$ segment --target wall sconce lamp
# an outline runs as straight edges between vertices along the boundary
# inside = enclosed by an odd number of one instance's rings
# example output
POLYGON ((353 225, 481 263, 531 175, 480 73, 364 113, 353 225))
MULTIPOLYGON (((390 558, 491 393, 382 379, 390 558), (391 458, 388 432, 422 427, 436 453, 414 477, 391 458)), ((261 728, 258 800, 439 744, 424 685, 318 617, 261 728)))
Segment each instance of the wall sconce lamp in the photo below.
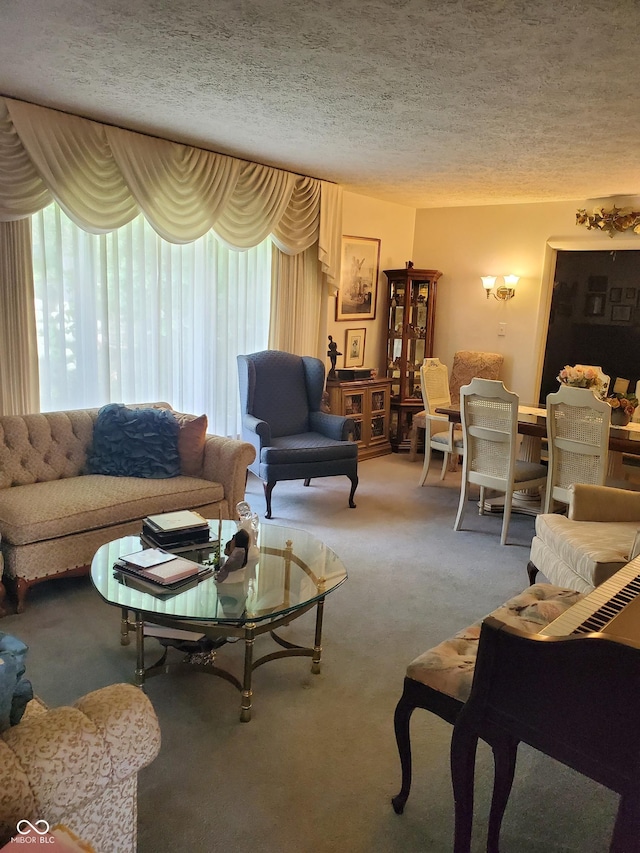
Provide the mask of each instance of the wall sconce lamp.
POLYGON ((507 301, 514 297, 515 293, 515 286, 519 280, 519 276, 513 275, 503 275, 504 284, 495 288, 497 276, 481 276, 482 284, 486 292, 487 300, 490 294, 500 301, 507 301))

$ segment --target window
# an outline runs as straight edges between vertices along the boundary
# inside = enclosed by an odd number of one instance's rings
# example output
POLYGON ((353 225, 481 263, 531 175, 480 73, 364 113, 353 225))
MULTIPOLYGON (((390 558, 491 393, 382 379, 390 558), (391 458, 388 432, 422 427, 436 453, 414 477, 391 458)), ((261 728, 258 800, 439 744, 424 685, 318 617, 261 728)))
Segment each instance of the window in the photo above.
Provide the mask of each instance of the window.
POLYGON ((125 227, 105 235, 92 235, 78 228, 55 203, 32 217, 33 260, 40 377, 40 398, 42 411, 102 406, 109 402, 168 402, 177 410, 196 414, 207 413, 210 433, 235 436, 240 433, 236 354, 267 349, 271 282, 271 241, 244 252, 228 249, 210 232, 192 244, 176 245, 162 240, 141 215, 125 227))

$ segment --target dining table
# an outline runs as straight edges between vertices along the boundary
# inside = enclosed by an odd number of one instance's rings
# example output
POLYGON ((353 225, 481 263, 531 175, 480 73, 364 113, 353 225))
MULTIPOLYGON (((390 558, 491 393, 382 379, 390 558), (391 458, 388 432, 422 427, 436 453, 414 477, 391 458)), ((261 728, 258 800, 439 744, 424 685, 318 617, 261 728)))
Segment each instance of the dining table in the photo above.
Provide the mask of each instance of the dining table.
MULTIPOLYGON (((632 421, 625 426, 611 425, 610 430, 607 484, 625 488, 623 465, 624 456, 636 457, 640 465, 640 423, 632 421)), ((518 433, 523 436, 518 456, 520 460, 539 462, 542 455, 542 442, 547 436, 546 409, 534 406, 520 405, 518 409, 518 433)), ((542 511, 539 495, 523 491, 514 493, 512 511, 535 515, 542 511)), ((436 408, 436 413, 447 417, 450 422, 461 423, 461 412, 458 403, 436 408)), ((502 511, 503 498, 490 498, 485 503, 485 510, 497 512, 502 511)))

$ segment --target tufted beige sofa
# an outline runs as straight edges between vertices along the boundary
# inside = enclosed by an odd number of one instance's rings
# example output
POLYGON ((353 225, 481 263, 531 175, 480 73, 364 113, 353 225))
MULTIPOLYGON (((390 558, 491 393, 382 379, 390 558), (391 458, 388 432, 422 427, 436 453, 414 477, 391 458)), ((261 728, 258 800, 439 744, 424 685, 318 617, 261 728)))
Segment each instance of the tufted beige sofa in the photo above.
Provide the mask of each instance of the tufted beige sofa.
MULTIPOLYGON (((206 517, 232 517, 235 506, 244 496, 248 466, 256 456, 253 446, 247 442, 211 435, 206 436, 201 469, 197 475, 157 479, 109 476, 85 473, 88 455, 92 446, 93 429, 99 408, 14 416, 0 416, 0 533, 4 572, 0 586, 0 615, 4 615, 5 584, 11 588, 17 600, 17 612, 23 611, 28 589, 35 583, 64 575, 86 573, 96 549, 109 540, 140 531, 142 519, 147 515, 185 509, 196 510, 206 517)), ((140 404, 171 409, 166 403, 140 404)))
POLYGON ((49 709, 36 699, 30 702, 20 723, 4 731, 0 737, 0 846, 16 834, 16 825, 19 820, 46 820, 50 826, 62 824, 99 853, 135 853, 137 830, 137 772, 155 758, 160 748, 160 731, 157 717, 149 700, 139 688, 125 684, 115 684, 89 693, 72 706, 49 709))
POLYGON ((587 594, 638 555, 640 548, 640 492, 623 489, 575 483, 570 489, 570 501, 567 516, 555 514, 542 514, 536 517, 534 537, 532 543, 528 571, 532 584, 539 571, 554 584, 587 594))

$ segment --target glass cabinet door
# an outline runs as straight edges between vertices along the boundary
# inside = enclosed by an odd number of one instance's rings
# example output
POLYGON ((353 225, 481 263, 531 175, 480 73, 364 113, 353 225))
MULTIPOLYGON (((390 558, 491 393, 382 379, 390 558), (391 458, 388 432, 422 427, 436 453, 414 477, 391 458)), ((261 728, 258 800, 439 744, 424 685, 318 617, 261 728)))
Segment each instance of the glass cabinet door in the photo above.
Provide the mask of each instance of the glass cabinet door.
POLYGON ((404 269, 384 270, 388 283, 387 377, 391 382, 391 407, 390 440, 393 449, 409 449, 412 415, 423 407, 420 385, 420 368, 425 358, 432 357, 437 283, 442 274, 439 270, 416 269, 409 265, 404 269))
POLYGON ((406 287, 404 281, 392 281, 390 294, 389 309, 387 367, 387 376, 392 379, 392 396, 400 397, 402 389, 401 381, 404 357, 403 349, 406 287))
POLYGON ((411 398, 421 399, 421 395, 419 371, 426 355, 426 341, 429 293, 429 281, 416 280, 411 282, 408 304, 408 322, 406 330, 407 343, 406 366, 407 380, 405 390, 404 399, 411 398))

